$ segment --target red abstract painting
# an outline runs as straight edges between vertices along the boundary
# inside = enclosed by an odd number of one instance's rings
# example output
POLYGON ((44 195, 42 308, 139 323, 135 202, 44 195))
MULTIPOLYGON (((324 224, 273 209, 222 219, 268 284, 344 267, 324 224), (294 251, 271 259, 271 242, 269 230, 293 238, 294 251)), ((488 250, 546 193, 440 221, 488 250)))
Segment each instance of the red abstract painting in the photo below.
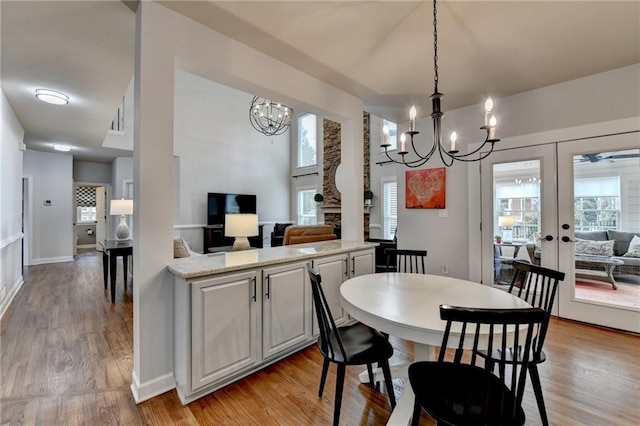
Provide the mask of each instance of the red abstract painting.
POLYGON ((446 207, 446 170, 444 167, 431 169, 411 171, 406 171, 406 208, 443 209, 446 207))

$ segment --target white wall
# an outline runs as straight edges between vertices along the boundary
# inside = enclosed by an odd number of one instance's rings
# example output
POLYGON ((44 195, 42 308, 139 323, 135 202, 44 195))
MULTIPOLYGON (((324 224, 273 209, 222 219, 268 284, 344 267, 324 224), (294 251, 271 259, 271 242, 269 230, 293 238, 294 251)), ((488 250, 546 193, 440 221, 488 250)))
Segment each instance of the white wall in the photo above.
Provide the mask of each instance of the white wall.
POLYGON ((0 203, 0 319, 23 282, 21 258, 22 254, 22 207, 23 145, 24 131, 2 91, 0 91, 0 127, 1 131, 0 144, 0 203))
MULTIPOLYGON (((178 192, 174 195, 177 206, 174 222, 179 232, 190 244, 195 251, 202 251, 202 226, 207 225, 207 193, 212 192, 257 194, 257 212, 260 223, 271 223, 289 218, 289 183, 290 141, 289 132, 279 136, 268 137, 254 129, 249 121, 248 110, 253 96, 240 91, 182 71, 175 72, 174 123, 174 154, 177 159, 178 192)), ((264 238, 268 239, 271 226, 265 226, 264 238)))
POLYGON ((118 199, 123 197, 123 184, 125 180, 133 180, 133 157, 117 157, 113 162, 111 166, 111 171, 112 179, 110 182, 112 185, 112 198, 118 199))
POLYGON ((26 150, 24 157, 24 174, 33 177, 32 212, 33 219, 32 238, 32 264, 37 264, 73 261, 73 224, 74 219, 73 198, 72 156, 68 154, 49 153, 30 150, 26 150), (51 201, 51 205, 45 205, 46 200, 51 201))
POLYGON ((111 183, 112 166, 109 164, 84 161, 73 161, 73 178, 74 182, 87 183, 111 183))

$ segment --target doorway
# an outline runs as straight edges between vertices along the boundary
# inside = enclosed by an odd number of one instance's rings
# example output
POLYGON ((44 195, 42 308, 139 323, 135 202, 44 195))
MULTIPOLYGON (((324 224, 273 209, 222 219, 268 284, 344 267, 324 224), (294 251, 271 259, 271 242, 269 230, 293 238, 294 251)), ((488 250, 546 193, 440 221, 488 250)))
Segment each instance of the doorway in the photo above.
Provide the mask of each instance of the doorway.
POLYGON ((98 242, 106 240, 107 217, 107 201, 110 196, 110 185, 95 183, 75 183, 74 212, 74 236, 73 240, 74 244, 74 255, 76 255, 78 248, 94 248, 100 252, 101 246, 98 242))
POLYGON ((634 235, 640 233, 640 153, 637 133, 597 137, 500 151, 483 161, 481 172, 482 210, 482 282, 505 288, 513 274, 511 264, 516 259, 563 271, 567 276, 559 287, 554 313, 561 317, 640 333, 640 261, 627 254, 634 235), (637 261, 639 268, 632 267, 637 261))

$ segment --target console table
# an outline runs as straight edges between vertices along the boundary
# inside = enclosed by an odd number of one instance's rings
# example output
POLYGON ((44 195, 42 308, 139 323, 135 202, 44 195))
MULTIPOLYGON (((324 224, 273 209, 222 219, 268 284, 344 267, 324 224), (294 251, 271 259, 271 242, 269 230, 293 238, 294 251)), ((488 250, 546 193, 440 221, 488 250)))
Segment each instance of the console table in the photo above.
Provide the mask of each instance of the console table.
POLYGON ((114 303, 115 295, 117 268, 117 257, 122 257, 123 263, 124 289, 126 288, 128 269, 128 256, 133 255, 133 244, 132 240, 107 240, 99 243, 102 248, 103 256, 103 266, 104 288, 107 289, 107 281, 108 275, 110 275, 111 289, 111 302, 114 303))

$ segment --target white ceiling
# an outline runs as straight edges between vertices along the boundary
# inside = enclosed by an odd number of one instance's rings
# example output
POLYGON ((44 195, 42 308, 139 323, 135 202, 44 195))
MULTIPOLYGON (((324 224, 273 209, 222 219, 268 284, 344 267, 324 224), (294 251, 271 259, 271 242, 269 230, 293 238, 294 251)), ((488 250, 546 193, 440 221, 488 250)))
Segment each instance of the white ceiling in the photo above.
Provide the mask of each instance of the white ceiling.
MULTIPOLYGON (((398 1, 221 1, 175 1, 161 3, 174 10, 363 99, 368 112, 394 120, 405 121, 409 106, 417 104, 421 116, 429 115, 428 97, 433 90, 433 53, 432 2, 398 1)), ((1 0, 2 87, 25 131, 25 144, 35 149, 49 149, 51 142, 66 142, 74 146, 74 156, 84 160, 107 161, 117 155, 131 155, 117 150, 102 150, 100 146, 122 96, 133 74, 135 14, 121 2, 72 1, 18 2, 1 0), (70 95, 72 103, 63 107, 49 106, 36 100, 32 92, 37 86, 58 89, 70 95)), ((488 95, 498 98, 640 62, 640 2, 636 1, 440 1, 438 7, 439 88, 445 95, 442 109, 447 110, 480 102, 488 95)))

